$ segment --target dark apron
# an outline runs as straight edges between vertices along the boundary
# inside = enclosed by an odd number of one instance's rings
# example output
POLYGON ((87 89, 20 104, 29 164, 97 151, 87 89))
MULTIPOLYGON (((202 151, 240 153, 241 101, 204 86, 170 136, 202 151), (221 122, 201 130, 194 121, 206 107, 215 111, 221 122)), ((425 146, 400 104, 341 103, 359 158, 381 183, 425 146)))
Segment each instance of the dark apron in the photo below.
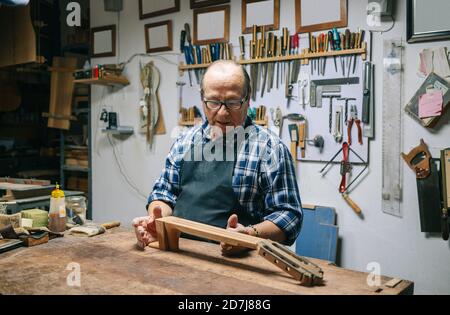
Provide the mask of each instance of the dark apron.
MULTIPOLYGON (((187 160, 183 160, 180 172, 180 190, 174 210, 173 215, 178 217, 222 228, 226 228, 228 219, 232 214, 237 214, 239 223, 245 226, 252 223, 250 216, 243 210, 233 190, 232 182, 236 159, 233 161, 205 161, 203 158, 201 161, 187 160)), ((193 145, 187 154, 193 156, 192 151, 194 147, 193 145)), ((235 156, 236 158, 236 146, 235 148, 235 156)))

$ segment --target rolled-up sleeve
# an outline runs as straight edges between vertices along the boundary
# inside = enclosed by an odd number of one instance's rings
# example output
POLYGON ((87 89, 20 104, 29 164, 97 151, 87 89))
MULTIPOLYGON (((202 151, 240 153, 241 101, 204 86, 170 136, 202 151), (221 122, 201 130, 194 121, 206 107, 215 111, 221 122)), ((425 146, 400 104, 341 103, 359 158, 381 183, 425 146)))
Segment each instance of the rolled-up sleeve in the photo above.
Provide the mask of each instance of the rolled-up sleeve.
POLYGON ((172 147, 168 156, 165 162, 165 166, 160 177, 156 181, 154 185, 153 189, 148 199, 147 207, 151 202, 156 201, 162 201, 169 204, 173 209, 175 206, 177 198, 180 188, 180 160, 178 157, 183 154, 183 147, 181 139, 177 139, 177 140, 172 147))
POLYGON ((286 239, 284 243, 291 246, 297 238, 301 228, 303 216, 301 201, 292 158, 287 148, 283 143, 279 142, 272 147, 267 155, 267 159, 264 159, 261 166, 261 174, 260 183, 264 196, 264 220, 271 221, 281 229, 285 233, 286 239))

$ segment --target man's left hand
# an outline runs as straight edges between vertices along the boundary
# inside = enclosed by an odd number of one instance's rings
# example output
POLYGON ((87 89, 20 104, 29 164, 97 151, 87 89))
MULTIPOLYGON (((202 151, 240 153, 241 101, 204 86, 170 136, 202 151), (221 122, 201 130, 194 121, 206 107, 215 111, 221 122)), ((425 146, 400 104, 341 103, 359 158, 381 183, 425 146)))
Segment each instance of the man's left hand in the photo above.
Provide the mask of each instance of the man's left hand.
MULTIPOLYGON (((248 230, 249 229, 242 225, 243 224, 238 223, 238 217, 236 214, 232 214, 228 220, 227 225, 227 230, 245 234, 249 234, 248 230)), ((248 250, 247 248, 238 246, 234 246, 221 242, 221 247, 222 255, 227 256, 236 256, 248 250)))

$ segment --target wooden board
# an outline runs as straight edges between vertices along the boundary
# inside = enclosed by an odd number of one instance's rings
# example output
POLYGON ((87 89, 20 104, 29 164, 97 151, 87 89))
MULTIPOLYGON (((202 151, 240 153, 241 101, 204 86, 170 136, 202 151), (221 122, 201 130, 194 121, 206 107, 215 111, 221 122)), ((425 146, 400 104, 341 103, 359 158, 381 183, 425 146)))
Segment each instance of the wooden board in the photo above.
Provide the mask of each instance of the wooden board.
POLYGON ((8 200, 8 201, 27 198, 39 196, 49 195, 54 188, 54 186, 51 186, 49 181, 35 180, 31 180, 11 178, 0 178, 0 198, 3 200, 8 200))
POLYGON ((25 6, 18 6, 14 7, 2 6, 0 8, 0 42, 2 43, 2 47, 0 50, 0 67, 29 63, 38 62, 42 59, 37 56, 36 45, 36 35, 33 26, 31 22, 30 5, 25 6))
POLYGON ((184 239, 180 239, 180 252, 168 252, 149 248, 145 251, 137 250, 134 231, 119 229, 108 230, 105 234, 88 239, 69 236, 52 240, 46 244, 31 248, 22 248, 0 255, 0 294, 151 294, 168 295, 173 294, 206 295, 210 294, 229 295, 325 294, 413 294, 413 282, 404 280, 393 288, 384 287, 384 284, 393 278, 381 277, 382 289, 377 293, 375 288, 367 285, 367 273, 357 272, 339 268, 321 260, 311 259, 324 270, 324 285, 315 287, 304 287, 274 266, 263 260, 253 251, 247 256, 239 258, 230 258, 222 256, 218 245, 184 239), (75 262, 81 266, 81 287, 71 287, 67 286, 67 278, 73 270, 65 271, 69 264, 75 262))
POLYGON ((161 106, 160 98, 158 94, 157 93, 158 105, 158 112, 159 114, 157 123, 155 127, 155 135, 161 135, 166 134, 166 130, 163 113, 161 106))
POLYGON ((50 117, 48 121, 48 127, 66 130, 70 129, 70 119, 57 119, 52 117, 72 117, 72 101, 74 86, 73 72, 76 68, 77 62, 77 58, 69 58, 55 57, 53 60, 53 67, 51 79, 51 90, 49 110, 50 117))

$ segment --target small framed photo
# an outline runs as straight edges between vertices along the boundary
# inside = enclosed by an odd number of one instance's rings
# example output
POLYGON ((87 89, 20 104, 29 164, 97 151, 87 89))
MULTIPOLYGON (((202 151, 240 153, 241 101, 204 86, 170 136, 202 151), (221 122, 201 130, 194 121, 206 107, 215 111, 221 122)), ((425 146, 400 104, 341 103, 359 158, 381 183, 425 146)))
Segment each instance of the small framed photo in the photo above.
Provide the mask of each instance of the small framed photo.
POLYGON ((147 54, 148 53, 167 51, 172 51, 173 47, 172 21, 170 20, 160 22, 148 24, 145 25, 146 47, 147 54))
POLYGON ((408 43, 414 43, 421 42, 446 40, 450 39, 450 21, 448 18, 448 13, 450 9, 450 2, 447 0, 436 0, 432 1, 418 0, 407 0, 407 39, 408 43))
POLYGON ((108 25, 110 26, 97 27, 91 29, 91 54, 92 58, 109 57, 114 57, 116 54, 116 25, 108 25))
POLYGON ((196 45, 205 45, 213 43, 227 42, 229 41, 230 23, 230 5, 225 5, 223 6, 219 6, 207 8, 197 9, 194 10, 194 36, 193 43, 196 45))
POLYGON ((267 31, 279 30, 280 8, 280 0, 242 0, 242 33, 245 34, 252 33, 253 24, 259 27, 264 26, 267 31))
POLYGON ((306 33, 329 29, 346 27, 348 23, 347 0, 296 0, 295 5, 296 29, 297 33, 306 33), (327 10, 322 10, 319 8, 325 8, 326 6, 327 10))
POLYGON ((231 1, 229 0, 190 0, 190 7, 191 9, 200 8, 217 5, 229 3, 231 1))
POLYGON ((180 0, 139 0, 139 14, 141 20, 157 16, 165 15, 170 13, 179 12, 180 10, 180 0))

